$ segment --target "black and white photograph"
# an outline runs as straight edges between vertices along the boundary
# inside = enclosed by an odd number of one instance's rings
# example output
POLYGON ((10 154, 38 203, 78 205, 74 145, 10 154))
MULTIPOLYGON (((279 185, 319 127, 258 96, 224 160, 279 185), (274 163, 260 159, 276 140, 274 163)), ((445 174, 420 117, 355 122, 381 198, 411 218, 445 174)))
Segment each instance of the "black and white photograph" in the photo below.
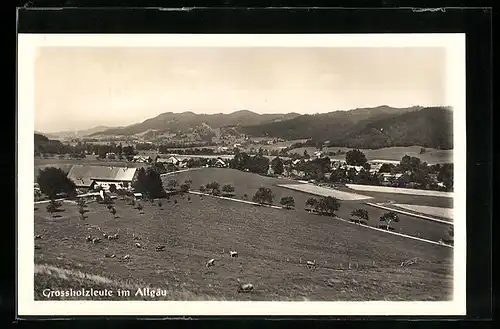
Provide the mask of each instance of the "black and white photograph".
POLYGON ((465 315, 465 36, 461 34, 263 35, 18 35, 18 161, 19 179, 18 266, 19 314, 178 315, 398 315, 465 315))

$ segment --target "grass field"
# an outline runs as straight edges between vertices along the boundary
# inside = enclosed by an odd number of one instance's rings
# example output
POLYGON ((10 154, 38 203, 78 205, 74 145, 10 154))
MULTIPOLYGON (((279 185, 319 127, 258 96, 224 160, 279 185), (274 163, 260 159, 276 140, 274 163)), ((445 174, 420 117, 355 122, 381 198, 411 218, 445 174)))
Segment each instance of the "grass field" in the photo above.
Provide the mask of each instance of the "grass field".
POLYGON ((310 184, 280 184, 279 187, 281 187, 321 196, 331 196, 343 201, 347 201, 362 200, 370 199, 372 197, 362 195, 360 194, 347 192, 334 189, 330 188, 321 187, 316 185, 310 184))
MULTIPOLYGON (((165 200, 162 208, 146 202, 142 214, 118 200, 116 206, 119 218, 113 218, 104 205, 93 203, 88 204, 87 220, 80 221, 76 205, 64 204, 64 211, 58 213, 60 217, 51 218, 43 206, 35 210, 35 233, 43 237, 35 242, 40 248, 35 250, 35 262, 37 270, 35 277, 35 296, 41 300, 41 290, 49 286, 54 289, 89 287, 149 287, 166 289, 170 292, 165 299, 188 300, 201 299, 237 300, 450 300, 452 290, 452 249, 433 245, 363 228, 326 217, 309 214, 304 211, 288 211, 250 205, 208 197, 192 197, 191 203, 178 196, 178 205, 165 200), (94 244, 84 241, 88 233, 96 236, 103 234, 96 227, 110 234, 118 232, 120 239, 94 244), (254 284, 255 290, 249 294, 237 294, 236 278, 254 284), (315 260, 319 268, 311 270, 304 266, 305 260, 315 260), (401 262, 418 257, 417 263, 408 267, 400 267, 401 262), (208 269, 203 265, 210 258, 216 258, 216 266, 208 269), (135 247, 132 234, 140 236, 142 248, 135 247), (229 258, 228 250, 237 250, 240 258, 229 258), (158 244, 167 246, 165 252, 154 252, 158 244), (116 258, 106 258, 104 253, 115 254, 116 258), (125 254, 131 255, 129 260, 120 259, 125 254)), ((188 174, 202 173, 194 170, 188 174)))
MULTIPOLYGON (((275 196, 275 203, 278 204, 282 196, 293 196, 296 204, 295 217, 300 218, 307 215, 304 206, 307 199, 315 195, 284 188, 277 185, 295 183, 295 181, 257 175, 232 169, 210 168, 204 168, 199 170, 184 172, 164 177, 164 183, 171 179, 177 179, 180 184, 187 179, 192 179, 192 189, 198 189, 200 185, 204 185, 215 180, 221 185, 230 184, 235 187, 235 198, 243 198, 245 193, 250 200, 259 187, 266 187, 271 189, 275 196)), ((445 204, 447 205, 454 200, 447 198, 440 198, 424 196, 416 197, 406 195, 369 192, 373 199, 353 201, 341 201, 341 205, 337 215, 343 218, 349 219, 351 211, 358 208, 366 209, 370 216, 369 225, 377 227, 381 224, 379 218, 385 211, 366 205, 365 201, 382 203, 395 200, 399 203, 441 206, 445 204)), ((448 225, 404 215, 400 215, 400 222, 393 225, 396 232, 428 239, 433 241, 437 241, 446 236, 448 231, 448 225)), ((346 193, 353 191, 345 188, 346 193)))
POLYGON ((406 204, 394 204, 394 206, 420 214, 428 215, 431 216, 444 218, 453 220, 454 216, 454 213, 453 208, 447 208, 427 206, 416 205, 406 204))
POLYGON ((415 196, 445 197, 449 198, 453 198, 453 192, 448 192, 428 190, 413 189, 407 188, 403 188, 383 186, 364 185, 352 184, 346 184, 347 187, 352 190, 366 192, 364 191, 373 192, 377 192, 395 194, 403 194, 415 196))
MULTIPOLYGON (((453 163, 453 150, 440 150, 429 148, 427 148, 425 153, 420 154, 421 147, 417 146, 411 146, 409 147, 393 147, 377 149, 360 149, 365 155, 368 160, 390 160, 399 161, 406 155, 420 158, 422 162, 427 162, 428 164, 445 163, 453 163)), ((314 147, 304 147, 291 150, 290 152, 301 154, 306 150, 310 154, 312 154, 318 150, 314 147)), ((350 148, 342 147, 329 147, 322 150, 325 152, 336 152, 340 150, 347 152, 350 148)), ((345 160, 345 153, 344 155, 333 156, 330 158, 345 160)))

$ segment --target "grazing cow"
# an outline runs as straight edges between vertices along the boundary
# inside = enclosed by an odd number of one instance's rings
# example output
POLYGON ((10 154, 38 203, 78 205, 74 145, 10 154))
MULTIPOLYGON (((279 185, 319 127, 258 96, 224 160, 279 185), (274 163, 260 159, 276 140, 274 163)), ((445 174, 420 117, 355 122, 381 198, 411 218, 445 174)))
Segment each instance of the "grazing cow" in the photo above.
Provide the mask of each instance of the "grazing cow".
POLYGON ((235 251, 229 251, 230 257, 234 257, 234 258, 238 257, 238 253, 235 251))
POLYGON ((416 258, 412 258, 414 259, 411 259, 404 261, 400 264, 400 267, 403 267, 412 265, 416 263, 420 259, 416 258))
POLYGON ((105 254, 105 257, 108 258, 114 258, 115 256, 115 254, 105 254))
POLYGON ((306 266, 309 268, 316 268, 316 264, 315 260, 313 261, 308 261, 306 262, 306 266))
POLYGON ((140 243, 135 243, 135 245, 137 248, 141 248, 142 247, 140 243))
POLYGON ((166 247, 163 245, 159 246, 157 246, 155 250, 158 252, 164 251, 166 247))
POLYGON ((252 284, 250 283, 248 283, 242 284, 238 278, 237 280, 239 285, 238 288, 237 292, 240 293, 247 293, 253 291, 254 288, 252 284))
POLYGON ((123 259, 126 260, 130 259, 130 255, 126 254, 128 255, 123 256, 123 259))
POLYGON ((35 250, 41 249, 41 247, 37 245, 36 246, 35 244, 34 249, 37 249, 35 250))
POLYGON ((103 237, 106 238, 108 238, 108 235, 105 233, 103 233, 103 237))
POLYGON ((118 239, 118 234, 114 234, 112 235, 107 235, 107 239, 110 240, 114 240, 118 239))
POLYGON ((41 235, 35 235, 35 237, 33 238, 37 239, 41 239, 42 238, 41 235))
POLYGON ((89 236, 87 236, 86 240, 87 242, 91 242, 92 240, 92 238, 90 234, 89 236))
POLYGON ((206 267, 208 268, 215 265, 215 259, 211 259, 206 263, 206 267))
POLYGON ((96 244, 101 242, 101 239, 97 238, 93 238, 92 241, 93 244, 96 244))

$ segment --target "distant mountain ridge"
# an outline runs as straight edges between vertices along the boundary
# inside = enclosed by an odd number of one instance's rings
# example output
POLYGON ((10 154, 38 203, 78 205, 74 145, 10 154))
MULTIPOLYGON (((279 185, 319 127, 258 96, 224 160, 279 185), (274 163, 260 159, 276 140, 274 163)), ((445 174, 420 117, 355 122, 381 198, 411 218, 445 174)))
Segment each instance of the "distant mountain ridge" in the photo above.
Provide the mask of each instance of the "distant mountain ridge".
POLYGON ((105 135, 122 135, 127 136, 143 134, 166 133, 188 133, 212 130, 223 127, 232 127, 240 133, 255 137, 263 136, 284 138, 288 140, 305 139, 313 139, 319 141, 329 141, 330 146, 336 146, 362 148, 381 148, 386 147, 419 145, 425 147, 444 149, 453 149, 453 113, 450 107, 429 107, 415 106, 403 108, 396 108, 383 105, 378 107, 368 108, 359 108, 351 110, 309 115, 301 115, 297 113, 279 114, 259 114, 246 110, 237 111, 229 114, 198 114, 191 112, 176 113, 166 112, 137 124, 95 132, 88 136, 105 135))
POLYGON ((110 129, 114 128, 118 128, 120 127, 116 127, 104 126, 100 125, 92 128, 72 131, 65 131, 52 133, 34 132, 41 134, 50 138, 68 138, 75 137, 75 138, 88 136, 94 134, 110 129))
POLYGON ((213 129, 228 126, 255 125, 291 119, 301 115, 297 113, 279 114, 259 114, 246 110, 242 110, 227 114, 196 114, 192 112, 184 112, 180 113, 166 112, 154 117, 139 123, 119 128, 108 129, 103 131, 92 134, 89 136, 104 135, 124 135, 128 136, 138 134, 152 130, 162 133, 187 133, 192 132, 195 128, 207 125, 213 129))

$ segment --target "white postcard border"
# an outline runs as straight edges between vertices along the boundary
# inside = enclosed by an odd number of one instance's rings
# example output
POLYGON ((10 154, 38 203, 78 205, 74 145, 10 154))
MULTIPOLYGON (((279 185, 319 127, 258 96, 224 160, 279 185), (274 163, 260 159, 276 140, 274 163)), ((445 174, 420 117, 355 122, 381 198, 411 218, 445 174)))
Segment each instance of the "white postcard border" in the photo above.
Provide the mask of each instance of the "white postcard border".
POLYGON ((466 167, 465 102, 465 34, 308 34, 258 35, 172 34, 168 35, 106 34, 18 34, 18 168, 17 268, 17 310, 19 316, 38 315, 42 316, 99 315, 183 316, 200 315, 310 315, 466 315, 466 167), (453 106, 454 156, 454 206, 455 210, 454 283, 453 301, 443 302, 393 302, 381 301, 359 302, 258 302, 174 301, 34 301, 34 235, 33 186, 34 147, 33 143, 34 121, 34 85, 35 59, 38 47, 56 47, 261 47, 445 47, 447 51, 447 78, 446 95, 447 105, 453 106))

